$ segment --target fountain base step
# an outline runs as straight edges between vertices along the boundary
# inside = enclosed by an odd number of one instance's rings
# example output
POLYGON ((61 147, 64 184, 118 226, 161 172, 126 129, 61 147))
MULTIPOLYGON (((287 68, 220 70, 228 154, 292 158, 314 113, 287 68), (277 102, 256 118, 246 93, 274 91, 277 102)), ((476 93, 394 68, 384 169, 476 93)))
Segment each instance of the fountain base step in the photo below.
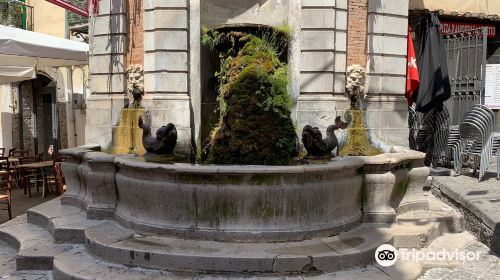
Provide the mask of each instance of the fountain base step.
POLYGON ((392 235, 389 231, 390 227, 385 224, 364 224, 351 231, 331 237, 314 239, 297 242, 265 243, 241 243, 189 240, 162 236, 142 235, 128 229, 123 228, 113 221, 108 222, 85 230, 87 240, 86 247, 91 254, 111 263, 174 271, 217 272, 250 273, 278 273, 282 274, 316 272, 314 271, 331 272, 348 268, 367 265, 374 262, 374 252, 379 245, 392 242, 392 235))
POLYGON ((402 270, 392 267, 381 272, 380 267, 371 265, 374 261, 374 252, 379 245, 389 243, 401 248, 415 248, 426 247, 434 239, 446 232, 460 232, 463 228, 463 218, 453 210, 432 198, 428 198, 430 207, 425 210, 413 211, 399 214, 395 224, 364 224, 352 230, 338 235, 295 242, 265 243, 244 243, 190 240, 170 237, 140 234, 119 225, 114 220, 95 220, 87 219, 85 212, 76 207, 60 204, 60 200, 56 199, 29 210, 28 214, 17 218, 0 226, 0 238, 18 251, 16 261, 18 270, 54 270, 54 279, 110 279, 109 275, 115 275, 120 279, 214 279, 235 279, 239 277, 258 276, 267 279, 282 279, 283 275, 293 278, 295 273, 311 279, 346 273, 347 280, 358 274, 360 278, 383 279, 388 278, 367 277, 378 270, 385 277, 389 274, 404 271, 404 275, 393 276, 398 279, 410 279, 418 275, 421 268, 397 262, 399 266, 408 266, 402 270), (365 267, 354 270, 347 269, 365 267))
POLYGON ((29 223, 36 225, 50 232, 54 238, 54 243, 83 244, 85 241, 84 229, 98 225, 106 221, 104 220, 98 220, 88 219, 85 211, 73 206, 61 204, 60 198, 57 198, 32 208, 27 211, 27 219, 29 223))

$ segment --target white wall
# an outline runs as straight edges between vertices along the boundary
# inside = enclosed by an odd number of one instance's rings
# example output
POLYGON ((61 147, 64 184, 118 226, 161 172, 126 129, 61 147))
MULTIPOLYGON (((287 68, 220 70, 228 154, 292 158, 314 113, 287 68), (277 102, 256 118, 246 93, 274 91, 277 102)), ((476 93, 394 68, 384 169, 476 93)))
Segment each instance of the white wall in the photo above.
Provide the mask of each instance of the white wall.
POLYGON ((12 113, 11 102, 12 94, 10 84, 0 85, 0 124, 1 128, 0 133, 0 146, 6 149, 6 153, 12 146, 12 113))

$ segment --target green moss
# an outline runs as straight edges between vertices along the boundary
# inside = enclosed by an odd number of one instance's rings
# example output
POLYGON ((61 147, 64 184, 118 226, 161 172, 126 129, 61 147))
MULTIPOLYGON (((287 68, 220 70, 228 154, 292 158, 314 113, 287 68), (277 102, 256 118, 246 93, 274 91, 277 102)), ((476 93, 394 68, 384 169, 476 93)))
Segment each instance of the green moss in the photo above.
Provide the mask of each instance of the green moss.
POLYGON ((225 44, 226 50, 221 53, 221 70, 217 75, 219 83, 219 96, 220 120, 218 126, 212 131, 208 162, 219 164, 252 164, 283 165, 290 164, 292 157, 296 155, 297 145, 297 139, 293 122, 290 117, 290 109, 292 105, 292 100, 288 93, 288 80, 287 65, 281 61, 279 51, 287 42, 278 42, 278 37, 275 31, 262 35, 263 38, 243 32, 233 32, 221 33, 208 31, 203 42, 211 47, 215 44, 225 44))
POLYGON ((347 136, 346 143, 340 149, 339 154, 342 156, 372 156, 377 155, 383 153, 381 149, 374 147, 369 138, 368 130, 365 126, 364 115, 364 110, 351 110, 349 111, 352 116, 352 127, 347 129, 347 136))

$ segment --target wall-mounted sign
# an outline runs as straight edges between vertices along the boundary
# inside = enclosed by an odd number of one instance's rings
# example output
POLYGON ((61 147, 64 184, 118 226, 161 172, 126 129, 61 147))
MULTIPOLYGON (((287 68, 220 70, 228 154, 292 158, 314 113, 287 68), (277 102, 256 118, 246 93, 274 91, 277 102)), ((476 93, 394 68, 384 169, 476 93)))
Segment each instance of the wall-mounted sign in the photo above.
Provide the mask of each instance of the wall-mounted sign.
POLYGON ((455 22, 441 21, 441 25, 440 30, 443 35, 447 35, 453 33, 461 32, 465 32, 476 29, 484 27, 488 27, 488 38, 495 38, 496 36, 496 27, 495 25, 485 24, 475 24, 471 23, 455 22))
POLYGON ((486 68, 485 87, 485 94, 484 105, 485 105, 492 109, 500 109, 500 64, 487 64, 486 68))

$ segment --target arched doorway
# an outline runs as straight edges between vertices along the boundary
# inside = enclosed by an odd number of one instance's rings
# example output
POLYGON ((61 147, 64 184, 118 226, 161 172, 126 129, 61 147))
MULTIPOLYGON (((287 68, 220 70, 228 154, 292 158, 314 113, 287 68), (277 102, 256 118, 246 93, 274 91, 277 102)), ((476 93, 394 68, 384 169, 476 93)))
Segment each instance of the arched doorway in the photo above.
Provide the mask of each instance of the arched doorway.
POLYGON ((45 153, 44 157, 47 158, 47 151, 50 145, 54 145, 54 150, 60 149, 59 130, 59 121, 57 97, 57 82, 47 75, 43 74, 38 74, 36 79, 23 82, 20 85, 19 100, 20 106, 18 114, 14 114, 13 127, 14 134, 13 138, 16 149, 29 150, 33 154, 45 153))
POLYGON ((34 151, 36 154, 41 153, 46 153, 50 145, 53 145, 56 152, 59 148, 59 137, 58 114, 56 91, 57 86, 56 82, 46 75, 38 74, 34 82, 33 98, 34 102, 34 119, 35 123, 34 130, 34 151))

